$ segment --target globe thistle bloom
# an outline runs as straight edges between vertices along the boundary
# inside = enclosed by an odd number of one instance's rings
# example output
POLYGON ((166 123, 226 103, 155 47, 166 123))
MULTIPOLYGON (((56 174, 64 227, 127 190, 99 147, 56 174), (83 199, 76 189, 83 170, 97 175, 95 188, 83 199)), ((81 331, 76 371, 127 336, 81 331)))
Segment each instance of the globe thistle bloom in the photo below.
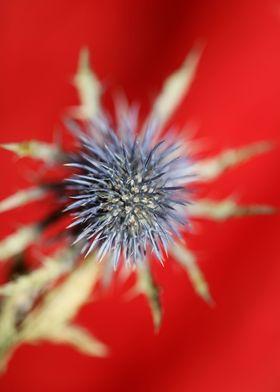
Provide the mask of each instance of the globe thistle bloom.
POLYGON ((67 181, 73 202, 66 207, 65 211, 74 211, 74 221, 69 227, 76 227, 79 234, 75 242, 84 240, 83 252, 87 255, 94 249, 98 248, 97 259, 102 259, 107 253, 111 253, 111 259, 115 269, 122 253, 127 264, 144 261, 149 246, 160 262, 163 262, 162 247, 166 254, 169 245, 173 238, 180 236, 178 225, 185 226, 187 222, 180 206, 185 206, 188 202, 186 185, 191 178, 190 169, 191 165, 188 159, 175 155, 181 146, 177 143, 168 143, 164 139, 152 145, 153 135, 156 129, 156 124, 148 124, 142 138, 138 138, 134 132, 130 121, 127 125, 127 129, 122 138, 111 129, 107 119, 103 118, 93 124, 93 133, 99 132, 97 139, 99 144, 94 138, 80 132, 79 136, 81 149, 72 162, 65 165, 78 169, 79 173, 72 176, 67 181))
POLYGON ((207 283, 197 264, 195 256, 187 247, 182 237, 182 233, 194 217, 219 220, 242 215, 272 213, 274 208, 259 205, 239 206, 232 197, 220 202, 190 198, 190 183, 211 181, 232 167, 271 148, 271 143, 261 142, 244 148, 227 150, 218 156, 199 161, 193 157, 186 139, 173 130, 165 130, 165 126, 186 93, 195 75, 201 50, 196 48, 190 54, 180 69, 168 78, 154 104, 150 114, 143 124, 138 120, 136 108, 117 103, 116 122, 112 121, 101 105, 102 86, 89 66, 88 50, 82 51, 75 81, 82 105, 71 109, 72 118, 66 121, 66 126, 72 133, 77 143, 77 148, 69 151, 58 145, 35 141, 2 145, 20 156, 27 156, 44 161, 45 168, 58 167, 66 170, 59 180, 49 181, 42 178, 37 185, 13 195, 0 203, 0 213, 52 194, 54 198, 54 210, 41 221, 24 227, 0 242, 1 256, 5 260, 23 256, 27 247, 41 238, 46 228, 69 216, 72 222, 53 239, 64 238, 63 246, 58 252, 43 259, 40 268, 0 287, 0 294, 6 298, 0 318, 0 325, 8 326, 0 335, 0 346, 4 346, 5 359, 13 347, 21 342, 43 339, 67 342, 92 355, 104 355, 105 347, 70 322, 86 299, 94 282, 101 278, 109 280, 119 264, 123 269, 128 265, 135 265, 137 272, 136 291, 145 294, 150 304, 155 326, 159 327, 161 320, 161 305, 158 287, 154 280, 150 267, 151 254, 162 263, 168 254, 185 268, 197 293, 208 303, 212 302, 207 283), (52 287, 63 276, 68 278, 56 288, 56 296, 52 296, 52 287), (52 330, 45 327, 51 313, 53 320, 52 330), (102 260, 103 269, 101 274, 95 262, 102 260), (60 306, 61 314, 57 312, 57 302, 60 306), (11 347, 5 345, 8 340, 12 343, 11 347))

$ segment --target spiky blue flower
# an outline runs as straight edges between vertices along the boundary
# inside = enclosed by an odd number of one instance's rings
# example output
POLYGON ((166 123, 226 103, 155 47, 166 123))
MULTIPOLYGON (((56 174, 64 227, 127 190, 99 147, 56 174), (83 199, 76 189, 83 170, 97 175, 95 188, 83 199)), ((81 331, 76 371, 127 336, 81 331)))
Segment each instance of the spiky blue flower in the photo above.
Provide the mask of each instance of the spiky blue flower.
POLYGON ((150 249, 162 263, 164 250, 167 254, 168 244, 173 238, 180 236, 180 226, 184 226, 188 223, 181 208, 188 203, 186 184, 190 176, 187 172, 191 163, 185 158, 178 156, 180 145, 169 138, 154 143, 156 127, 155 122, 150 122, 142 136, 137 136, 132 123, 126 118, 126 129, 116 133, 111 127, 107 118, 104 116, 93 121, 90 125, 91 135, 76 130, 80 144, 80 152, 66 165, 79 169, 77 173, 67 180, 72 198, 71 204, 65 210, 73 212, 74 220, 70 227, 76 227, 78 234, 75 242, 84 241, 83 252, 87 254, 98 248, 97 257, 100 261, 106 254, 110 255, 113 264, 116 268, 122 253, 126 263, 135 263, 144 259, 150 249))

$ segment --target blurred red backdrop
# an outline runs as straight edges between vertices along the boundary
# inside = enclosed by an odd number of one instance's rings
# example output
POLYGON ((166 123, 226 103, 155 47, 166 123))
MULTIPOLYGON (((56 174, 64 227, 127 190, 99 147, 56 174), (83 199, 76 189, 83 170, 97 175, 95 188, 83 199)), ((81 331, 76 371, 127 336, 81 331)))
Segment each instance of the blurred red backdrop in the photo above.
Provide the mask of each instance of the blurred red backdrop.
MULTIPOLYGON (((196 40, 201 39, 207 44, 189 95, 175 114, 173 122, 180 127, 190 121, 198 127, 198 138, 203 138, 211 155, 227 148, 265 139, 279 141, 280 121, 280 3, 274 0, 214 1, 142 0, 66 1, 2 0, 0 4, 0 142, 8 142, 32 139, 51 140, 66 107, 77 103, 76 92, 69 82, 75 71, 80 48, 86 45, 90 48, 93 66, 109 93, 122 86, 131 100, 140 100, 146 109, 168 74, 178 67, 196 40)), ((140 297, 128 303, 124 298, 122 285, 117 283, 97 300, 85 306, 76 319, 111 347, 111 356, 102 360, 85 356, 66 346, 56 346, 45 343, 22 346, 11 360, 8 370, 0 379, 0 391, 68 391, 110 391, 174 391, 280 392, 280 310, 279 215, 232 220, 225 223, 201 222, 198 235, 188 235, 187 241, 199 256, 199 263, 205 273, 217 305, 212 310, 196 296, 185 273, 170 260, 164 268, 156 267, 157 279, 163 287, 164 320, 159 334, 154 335, 151 317, 145 299, 140 297)), ((243 203, 264 203, 279 206, 279 146, 274 151, 249 162, 203 188, 200 193, 216 199, 235 193, 243 203)), ((0 151, 1 199, 20 188, 27 182, 22 175, 28 164, 17 162, 8 152, 0 151)), ((18 222, 28 222, 35 212, 28 209, 1 215, 1 239, 16 227, 18 222)))

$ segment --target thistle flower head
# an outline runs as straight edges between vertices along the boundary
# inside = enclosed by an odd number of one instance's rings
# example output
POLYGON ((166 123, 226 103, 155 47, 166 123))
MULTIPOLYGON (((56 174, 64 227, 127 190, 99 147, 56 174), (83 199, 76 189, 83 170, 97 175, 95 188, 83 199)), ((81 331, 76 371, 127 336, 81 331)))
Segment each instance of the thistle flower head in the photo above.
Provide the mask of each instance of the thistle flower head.
POLYGON ((131 293, 141 293, 146 296, 152 313, 155 329, 159 328, 162 316, 159 286, 154 279, 146 252, 153 252, 159 260, 163 261, 163 251, 169 251, 174 260, 185 269, 196 292, 210 305, 213 301, 207 283, 192 251, 184 244, 177 242, 181 227, 186 225, 188 219, 199 218, 221 221, 229 218, 255 214, 272 214, 276 209, 263 205, 239 205, 233 198, 217 201, 196 198, 189 206, 188 185, 196 172, 195 180, 203 183, 217 178, 230 168, 271 149, 272 143, 262 142, 239 148, 223 151, 219 155, 190 163, 183 134, 180 143, 178 133, 169 132, 164 141, 159 139, 160 134, 187 92, 195 75, 201 52, 199 47, 192 50, 180 68, 166 80, 160 93, 156 99, 143 129, 139 125, 135 110, 129 110, 126 104, 118 106, 116 127, 112 127, 101 103, 102 89, 101 84, 90 67, 88 50, 82 50, 77 74, 74 81, 80 96, 81 106, 71 108, 71 117, 81 120, 81 127, 74 121, 67 123, 79 142, 79 149, 69 154, 60 144, 51 144, 34 140, 26 142, 0 145, 22 157, 26 156, 44 161, 43 169, 36 185, 16 193, 0 202, 0 213, 52 195, 53 207, 39 222, 30 223, 0 241, 0 252, 2 260, 15 259, 24 265, 26 248, 38 241, 47 243, 46 229, 55 225, 67 214, 72 214, 74 218, 68 229, 51 230, 51 244, 56 243, 60 251, 50 251, 51 257, 43 257, 39 268, 0 286, 1 305, 0 310, 0 372, 5 365, 11 353, 21 343, 35 341, 41 339, 72 344, 81 351, 93 355, 104 355, 106 347, 70 321, 89 296, 97 278, 108 284, 112 278, 112 266, 116 267, 122 255, 125 262, 137 265, 135 287, 131 293), (101 279, 95 255, 100 260, 106 255, 109 259, 101 279), (86 255, 96 250, 96 254, 77 267, 76 262, 80 259, 81 249, 86 255), (63 162, 75 172, 71 177, 60 170, 63 162), (58 169, 55 178, 48 176, 48 168, 58 169), (72 240, 79 245, 69 247, 72 240), (52 318, 52 328, 46 328, 52 318))
POLYGON ((79 132, 79 137, 81 144, 81 150, 68 165, 76 168, 80 171, 68 180, 72 201, 66 210, 73 210, 74 221, 70 226, 77 227, 79 233, 75 242, 82 240, 86 243, 82 249, 86 254, 90 253, 93 249, 98 248, 97 258, 102 259, 108 252, 111 256, 115 268, 122 254, 127 263, 144 260, 147 250, 151 250, 162 263, 163 257, 162 248, 167 253, 168 244, 174 236, 179 236, 179 226, 187 223, 183 213, 180 213, 180 206, 187 204, 185 185, 188 175, 182 175, 190 165, 187 159, 178 156, 179 145, 166 140, 153 143, 153 136, 156 129, 155 123, 148 125, 143 137, 137 137, 133 130, 132 124, 127 120, 128 128, 123 136, 117 134, 110 127, 108 121, 105 117, 93 124, 95 138, 79 132))

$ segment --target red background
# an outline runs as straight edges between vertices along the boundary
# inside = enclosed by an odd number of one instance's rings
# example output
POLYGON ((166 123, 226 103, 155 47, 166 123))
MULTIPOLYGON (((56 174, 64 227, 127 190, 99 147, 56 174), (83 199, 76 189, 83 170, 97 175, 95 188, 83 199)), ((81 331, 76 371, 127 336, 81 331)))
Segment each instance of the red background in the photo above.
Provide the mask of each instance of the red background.
MULTIPOLYGON (((196 79, 187 98, 174 116, 174 123, 182 125, 190 121, 198 126, 198 138, 203 138, 209 151, 215 153, 227 148, 265 139, 279 141, 280 119, 280 3, 274 0, 204 1, 152 0, 50 1, 0 0, 0 142, 8 142, 32 139, 50 140, 66 107, 77 103, 77 95, 69 82, 75 70, 79 51, 83 45, 89 46, 94 66, 109 93, 121 85, 131 99, 141 100, 146 108, 167 75, 179 66, 195 41, 201 38, 206 44, 196 79)), ((11 360, 7 373, 0 378, 0 391, 99 391, 173 391, 280 392, 280 310, 279 215, 268 217, 252 217, 223 223, 201 222, 198 235, 188 235, 187 241, 199 256, 199 263, 205 273, 217 305, 212 310, 195 295, 187 277, 180 267, 169 261, 165 268, 156 268, 157 278, 163 287, 164 318, 162 328, 158 335, 154 335, 150 314, 145 299, 140 297, 128 303, 124 300, 122 284, 116 284, 96 301, 84 307, 76 319, 111 347, 112 355, 104 360, 83 356, 71 348, 43 343, 37 346, 23 345, 11 360)), ((279 206, 279 144, 275 150, 228 173, 202 190, 201 194, 218 199, 233 193, 243 202, 265 203, 279 206)), ((0 198, 4 197, 21 188, 26 182, 22 176, 24 163, 16 163, 10 153, 3 151, 0 156, 1 177, 0 198)), ((1 215, 1 239, 16 227, 18 221, 28 222, 34 212, 28 209, 1 215)))

